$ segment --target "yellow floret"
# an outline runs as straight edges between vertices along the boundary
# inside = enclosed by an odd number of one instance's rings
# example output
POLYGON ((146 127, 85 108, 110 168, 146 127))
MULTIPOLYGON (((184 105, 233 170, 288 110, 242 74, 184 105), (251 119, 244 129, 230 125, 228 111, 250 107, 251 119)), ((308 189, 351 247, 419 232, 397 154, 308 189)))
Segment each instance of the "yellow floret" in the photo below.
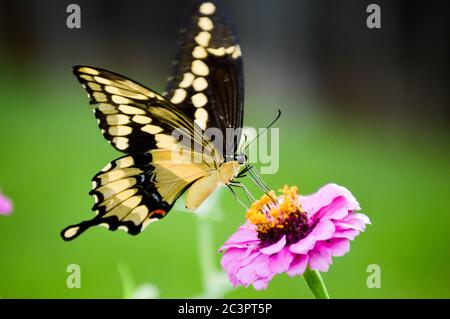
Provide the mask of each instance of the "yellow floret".
POLYGON ((301 206, 298 202, 298 188, 294 186, 292 187, 285 185, 280 191, 283 195, 276 196, 275 192, 271 191, 267 194, 263 195, 260 200, 255 201, 247 211, 246 216, 247 220, 257 227, 259 232, 265 232, 274 227, 280 228, 284 228, 284 222, 289 216, 291 214, 295 212, 302 211, 301 206))

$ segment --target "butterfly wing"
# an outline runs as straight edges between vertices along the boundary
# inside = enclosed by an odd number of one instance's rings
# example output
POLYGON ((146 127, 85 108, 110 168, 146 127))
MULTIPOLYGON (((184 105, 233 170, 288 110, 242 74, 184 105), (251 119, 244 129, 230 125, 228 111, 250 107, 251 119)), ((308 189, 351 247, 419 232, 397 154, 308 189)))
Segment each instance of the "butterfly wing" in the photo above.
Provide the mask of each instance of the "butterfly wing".
POLYGON ((63 239, 70 240, 75 238, 91 226, 104 225, 111 230, 122 229, 133 235, 137 234, 149 223, 165 216, 171 208, 176 200, 192 183, 208 174, 210 169, 222 161, 211 142, 203 136, 200 128, 185 114, 159 94, 125 77, 103 69, 85 66, 76 66, 73 71, 86 90, 94 107, 94 111, 105 138, 114 145, 116 149, 129 154, 110 163, 92 179, 93 188, 90 193, 95 199, 93 210, 97 213, 94 218, 66 228, 61 232, 63 239), (179 140, 172 136, 173 130, 181 130, 186 138, 179 140), (211 150, 210 153, 198 153, 194 151, 198 146, 211 150), (217 155, 212 157, 207 154, 217 155))
POLYGON ((198 2, 194 5, 191 13, 181 32, 177 55, 174 63, 173 76, 168 80, 166 97, 174 104, 178 106, 204 130, 208 128, 217 128, 221 130, 223 139, 215 141, 216 147, 227 159, 233 159, 240 139, 240 131, 243 119, 243 100, 244 94, 241 49, 229 18, 223 9, 216 3, 212 1, 198 2), (226 134, 226 128, 238 129, 235 137, 226 134))
POLYGON ((110 230, 121 229, 133 235, 140 233, 148 224, 164 217, 172 207, 175 202, 191 183, 207 175, 209 168, 205 163, 199 164, 194 164, 187 158, 178 157, 174 159, 172 152, 167 150, 153 150, 146 153, 125 156, 115 160, 92 178, 93 190, 89 193, 95 198, 95 203, 92 209, 96 214, 94 218, 66 228, 61 232, 63 239, 70 241, 92 226, 103 225, 110 230))
MULTIPOLYGON (((175 130, 182 128, 192 136, 202 137, 200 128, 187 116, 165 98, 157 93, 134 81, 118 74, 103 69, 87 66, 75 66, 73 72, 87 92, 90 99, 90 103, 94 105, 94 112, 101 130, 105 138, 119 151, 131 154, 140 153, 157 148, 172 149, 181 147, 174 139, 172 135, 175 130), (195 130, 200 133, 194 135, 195 130)), ((205 146, 205 141, 198 137, 194 142, 198 141, 205 146)), ((192 145, 186 145, 189 149, 192 145)))

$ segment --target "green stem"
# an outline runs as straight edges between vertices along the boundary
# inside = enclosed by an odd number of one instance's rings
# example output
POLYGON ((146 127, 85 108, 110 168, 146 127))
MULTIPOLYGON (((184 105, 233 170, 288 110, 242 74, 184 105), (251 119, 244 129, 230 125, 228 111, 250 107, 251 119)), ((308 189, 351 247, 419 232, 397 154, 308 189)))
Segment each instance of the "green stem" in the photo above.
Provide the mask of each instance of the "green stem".
POLYGON ((311 270, 308 268, 304 271, 303 277, 308 286, 312 292, 316 299, 330 299, 330 298, 323 280, 319 272, 315 270, 311 270))
POLYGON ((120 263, 117 265, 118 269, 120 278, 121 278, 123 290, 123 297, 124 299, 128 299, 132 298, 134 290, 136 289, 136 286, 133 279, 129 269, 124 265, 124 264, 120 263))
POLYGON ((203 289, 206 290, 208 289, 208 282, 212 273, 214 272, 214 261, 212 241, 212 234, 213 232, 211 223, 208 219, 208 217, 202 217, 204 216, 198 218, 199 222, 198 229, 198 234, 197 236, 199 251, 200 266, 203 282, 203 289))

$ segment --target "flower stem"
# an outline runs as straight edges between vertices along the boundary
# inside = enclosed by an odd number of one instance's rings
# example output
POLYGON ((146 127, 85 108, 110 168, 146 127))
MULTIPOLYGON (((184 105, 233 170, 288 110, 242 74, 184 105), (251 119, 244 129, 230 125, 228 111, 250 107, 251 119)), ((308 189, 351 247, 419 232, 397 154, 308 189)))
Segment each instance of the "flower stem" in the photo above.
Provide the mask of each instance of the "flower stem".
POLYGON ((327 290, 323 280, 320 274, 317 270, 311 270, 308 268, 304 271, 303 277, 308 286, 312 292, 316 299, 330 299, 330 297, 327 290))
POLYGON ((203 281, 203 289, 205 292, 208 288, 208 282, 212 273, 213 273, 215 269, 214 265, 213 246, 212 248, 213 238, 213 231, 211 223, 208 218, 202 217, 198 217, 199 223, 197 234, 197 238, 199 250, 199 257, 201 273, 203 281))

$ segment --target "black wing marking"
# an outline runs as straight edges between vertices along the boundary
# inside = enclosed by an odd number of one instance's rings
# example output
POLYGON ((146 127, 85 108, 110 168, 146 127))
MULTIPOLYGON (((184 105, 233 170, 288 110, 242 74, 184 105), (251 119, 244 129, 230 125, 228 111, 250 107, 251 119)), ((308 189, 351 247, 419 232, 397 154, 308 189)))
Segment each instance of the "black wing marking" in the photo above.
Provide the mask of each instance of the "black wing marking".
MULTIPOLYGON (((174 62, 173 77, 169 79, 167 86, 167 97, 172 103, 177 105, 203 129, 212 127, 220 129, 225 138, 226 128, 242 129, 243 113, 243 100, 244 94, 241 49, 231 23, 228 16, 218 4, 212 1, 205 2, 201 1, 194 5, 189 18, 181 32, 177 56, 174 62)), ((226 141, 221 145, 215 145, 227 159, 233 156, 239 143, 240 137, 240 131, 234 139, 226 141)))
POLYGON ((95 203, 92 209, 96 214, 94 218, 65 228, 61 233, 64 240, 72 240, 91 227, 104 224, 109 230, 121 229, 132 235, 137 235, 150 223, 163 218, 170 210, 175 202, 192 182, 206 175, 210 168, 204 163, 194 164, 189 161, 173 161, 171 151, 163 150, 155 150, 142 154, 128 155, 113 161, 92 178, 93 190, 89 193, 95 198, 95 203))
MULTIPOLYGON (((173 130, 182 128, 192 136, 203 136, 200 134, 194 134, 194 130, 201 132, 200 128, 185 114, 159 94, 132 80, 120 75, 103 69, 87 66, 74 66, 74 73, 91 98, 90 103, 95 105, 94 113, 104 136, 114 147, 120 151, 131 154, 141 153, 156 148, 172 149, 180 147, 172 136, 173 130)), ((205 144, 205 139, 199 143, 205 144)))

